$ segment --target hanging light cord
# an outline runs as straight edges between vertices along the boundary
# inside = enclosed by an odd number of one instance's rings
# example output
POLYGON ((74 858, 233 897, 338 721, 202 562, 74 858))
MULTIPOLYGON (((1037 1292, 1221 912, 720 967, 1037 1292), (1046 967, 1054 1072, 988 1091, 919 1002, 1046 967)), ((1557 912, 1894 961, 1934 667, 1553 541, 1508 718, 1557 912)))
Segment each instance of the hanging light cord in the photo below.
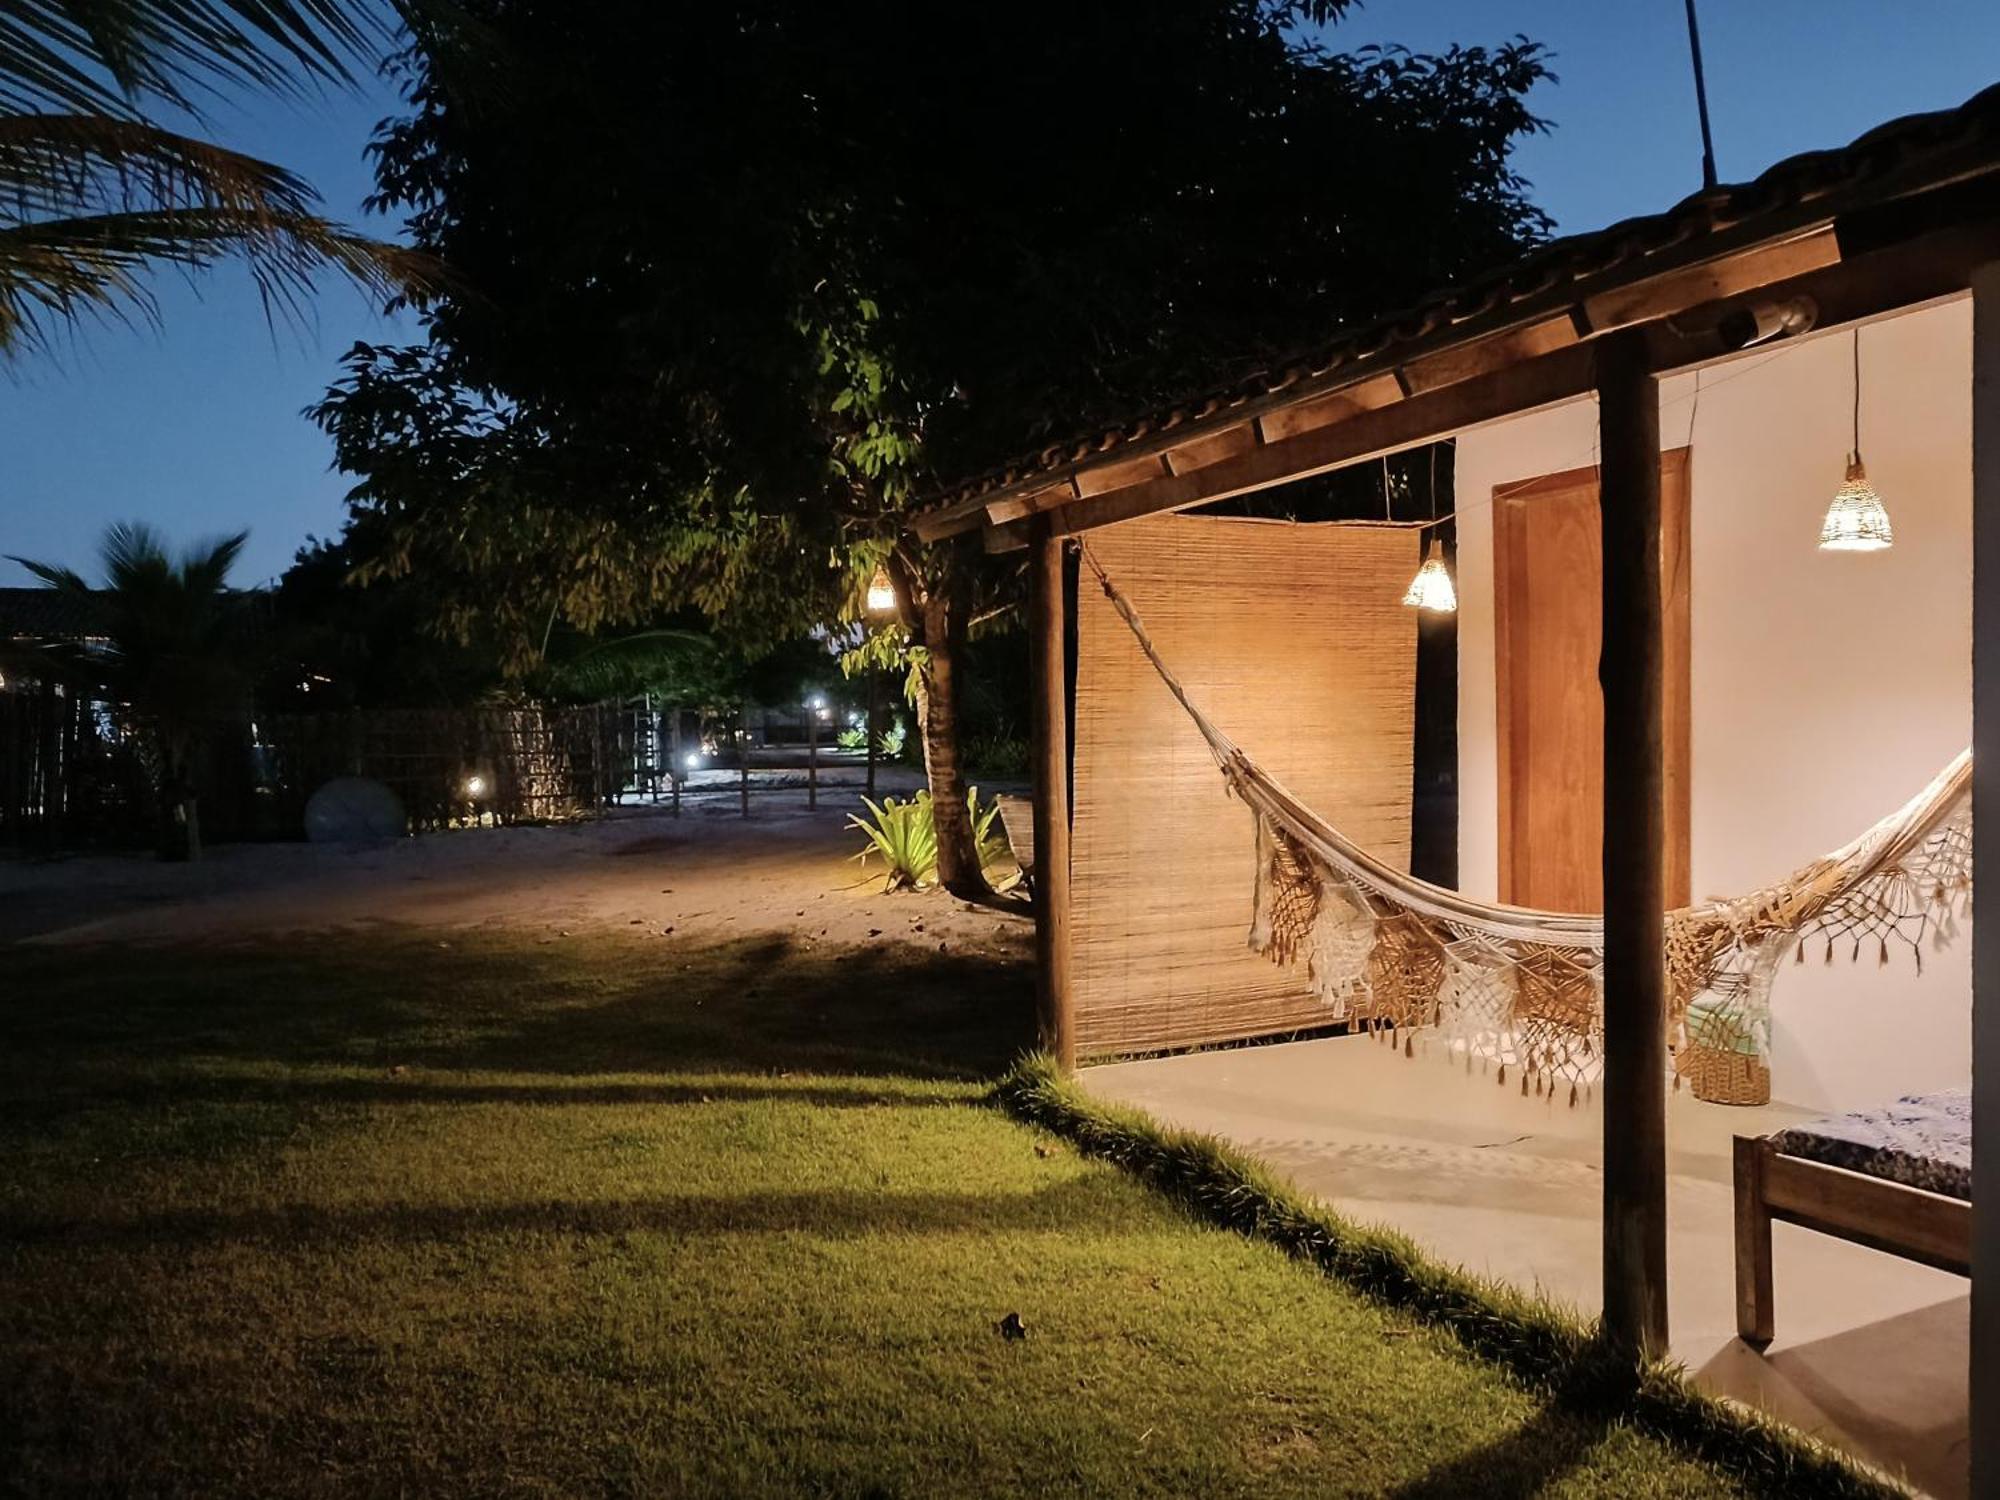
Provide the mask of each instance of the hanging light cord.
POLYGON ((1853 375, 1853 434, 1852 457, 1855 462, 1860 462, 1859 436, 1861 408, 1861 373, 1859 351, 1859 328, 1857 324, 1852 335, 1853 375))

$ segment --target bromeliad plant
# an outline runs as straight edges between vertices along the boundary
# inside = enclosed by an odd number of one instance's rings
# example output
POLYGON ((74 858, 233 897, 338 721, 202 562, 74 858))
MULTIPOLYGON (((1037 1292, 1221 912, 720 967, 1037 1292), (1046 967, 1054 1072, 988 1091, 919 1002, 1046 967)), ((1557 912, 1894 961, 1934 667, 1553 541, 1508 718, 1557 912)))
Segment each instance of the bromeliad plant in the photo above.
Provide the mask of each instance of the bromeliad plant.
POLYGON ((869 819, 850 814, 849 824, 863 832, 869 842, 854 858, 865 867, 871 855, 879 855, 888 869, 884 891, 920 887, 930 883, 935 876, 937 853, 936 832, 930 795, 926 789, 905 802, 888 796, 880 804, 864 796, 862 800, 869 811, 869 819))
MULTIPOLYGON (((849 825, 862 831, 869 842, 854 858, 865 866, 871 856, 880 856, 888 870, 884 890, 920 889, 935 882, 937 867, 937 833, 930 791, 922 789, 906 802, 889 796, 879 803, 863 796, 870 817, 849 816, 849 825)), ((968 790, 967 804, 981 866, 991 878, 993 866, 1007 862, 1010 847, 997 826, 1000 809, 997 799, 981 805, 977 786, 968 790)), ((996 883, 1000 890, 1018 881, 1018 872, 1012 879, 996 883)))

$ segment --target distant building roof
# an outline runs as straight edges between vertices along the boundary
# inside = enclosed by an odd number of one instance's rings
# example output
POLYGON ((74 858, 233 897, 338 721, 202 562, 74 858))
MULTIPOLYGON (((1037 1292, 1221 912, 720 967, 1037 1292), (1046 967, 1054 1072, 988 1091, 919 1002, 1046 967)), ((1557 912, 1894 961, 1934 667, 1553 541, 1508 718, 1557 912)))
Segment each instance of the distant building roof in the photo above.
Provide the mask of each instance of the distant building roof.
POLYGON ((80 598, 63 590, 43 587, 0 587, 0 639, 48 638, 82 640, 102 632, 93 600, 80 598))

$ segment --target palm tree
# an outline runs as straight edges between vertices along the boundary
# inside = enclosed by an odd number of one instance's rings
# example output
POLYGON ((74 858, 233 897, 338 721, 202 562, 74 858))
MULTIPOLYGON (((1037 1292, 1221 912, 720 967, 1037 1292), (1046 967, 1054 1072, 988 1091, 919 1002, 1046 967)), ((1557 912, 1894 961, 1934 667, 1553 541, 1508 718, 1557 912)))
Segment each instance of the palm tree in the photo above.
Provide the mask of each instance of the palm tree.
POLYGON ((321 272, 334 270, 387 299, 423 285, 428 262, 406 249, 369 240, 319 215, 311 187, 282 168, 164 128, 145 117, 146 106, 161 105, 196 117, 200 97, 230 84, 289 91, 351 82, 350 64, 387 48, 397 16, 433 43, 452 22, 441 0, 193 0, 0 0, 0 365, 85 315, 151 315, 143 272, 160 264, 195 270, 230 255, 246 259, 270 310, 290 313, 321 272))
POLYGON ((74 569, 13 558, 49 586, 82 600, 95 622, 92 645, 45 644, 64 678, 90 686, 120 707, 129 729, 140 738, 157 783, 164 820, 162 853, 171 858, 199 859, 201 848, 196 788, 201 755, 219 729, 245 718, 254 674, 242 600, 227 588, 227 578, 247 538, 247 532, 196 543, 175 559, 158 533, 141 522, 108 526, 100 546, 105 585, 95 590, 74 569))

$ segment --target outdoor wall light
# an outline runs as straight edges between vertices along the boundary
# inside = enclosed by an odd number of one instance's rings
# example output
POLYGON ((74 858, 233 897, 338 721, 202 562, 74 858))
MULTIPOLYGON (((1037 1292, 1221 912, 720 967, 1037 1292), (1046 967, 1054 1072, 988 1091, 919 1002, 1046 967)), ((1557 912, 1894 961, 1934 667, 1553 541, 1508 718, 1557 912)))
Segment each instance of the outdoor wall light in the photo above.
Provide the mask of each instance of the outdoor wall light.
POLYGON ((469 799, 477 799, 483 797, 487 790, 487 782, 483 775, 475 773, 466 777, 463 786, 465 796, 469 799))
POLYGON ((1859 431, 1861 395, 1861 378, 1858 327, 1853 332, 1853 445, 1849 453, 1845 478, 1827 509, 1818 545, 1822 551, 1872 552, 1889 549, 1893 544, 1893 530, 1886 506, 1868 479, 1860 451, 1859 431))
POLYGON ((1425 559, 1401 602, 1406 606, 1438 613, 1454 613, 1457 608, 1455 586, 1443 558, 1440 540, 1433 536, 1425 559))
POLYGON ((866 609, 872 613, 883 613, 893 610, 896 605, 896 595, 891 579, 884 565, 878 565, 869 584, 866 595, 866 609))

